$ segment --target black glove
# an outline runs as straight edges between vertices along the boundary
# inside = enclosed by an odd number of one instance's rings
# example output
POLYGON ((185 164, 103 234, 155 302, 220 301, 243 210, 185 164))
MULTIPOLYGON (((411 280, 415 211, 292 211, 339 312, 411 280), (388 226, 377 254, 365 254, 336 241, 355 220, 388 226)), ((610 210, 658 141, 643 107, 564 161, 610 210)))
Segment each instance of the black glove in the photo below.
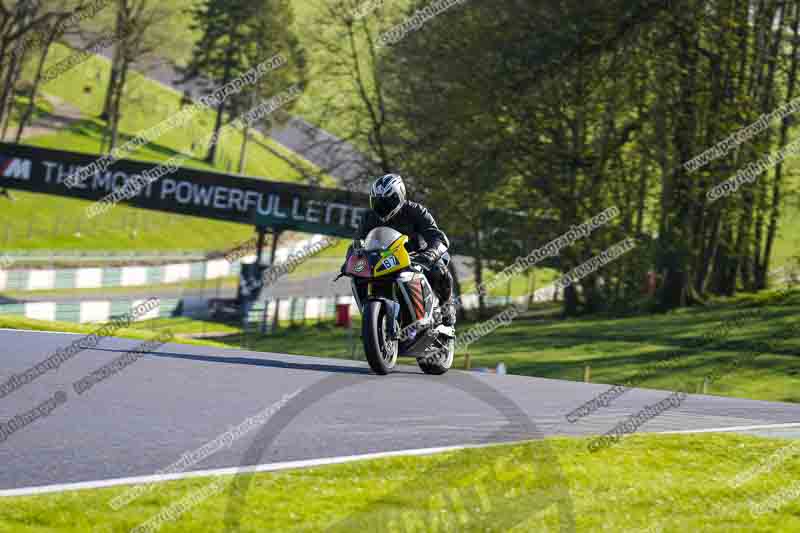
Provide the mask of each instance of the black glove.
POLYGON ((419 264, 428 269, 432 268, 441 256, 434 250, 430 249, 426 249, 418 253, 415 257, 415 261, 419 264))

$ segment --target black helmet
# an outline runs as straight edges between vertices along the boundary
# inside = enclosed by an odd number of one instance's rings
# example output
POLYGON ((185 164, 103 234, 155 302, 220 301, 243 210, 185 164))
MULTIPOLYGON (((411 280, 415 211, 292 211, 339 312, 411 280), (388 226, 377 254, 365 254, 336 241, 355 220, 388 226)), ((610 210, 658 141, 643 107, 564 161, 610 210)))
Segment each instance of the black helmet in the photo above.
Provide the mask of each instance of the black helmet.
POLYGON ((377 179, 373 184, 370 191, 370 206, 381 219, 385 222, 392 218, 403 206, 406 202, 406 189, 402 177, 397 174, 388 174, 377 179))

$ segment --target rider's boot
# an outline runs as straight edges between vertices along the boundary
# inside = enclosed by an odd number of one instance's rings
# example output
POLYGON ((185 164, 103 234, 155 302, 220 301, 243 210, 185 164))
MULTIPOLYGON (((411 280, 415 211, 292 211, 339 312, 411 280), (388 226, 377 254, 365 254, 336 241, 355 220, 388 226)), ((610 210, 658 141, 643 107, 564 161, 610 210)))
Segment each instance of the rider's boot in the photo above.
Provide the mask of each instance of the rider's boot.
POLYGON ((442 317, 442 321, 443 325, 448 326, 455 326, 457 316, 456 307, 452 300, 450 300, 445 303, 441 306, 442 317))

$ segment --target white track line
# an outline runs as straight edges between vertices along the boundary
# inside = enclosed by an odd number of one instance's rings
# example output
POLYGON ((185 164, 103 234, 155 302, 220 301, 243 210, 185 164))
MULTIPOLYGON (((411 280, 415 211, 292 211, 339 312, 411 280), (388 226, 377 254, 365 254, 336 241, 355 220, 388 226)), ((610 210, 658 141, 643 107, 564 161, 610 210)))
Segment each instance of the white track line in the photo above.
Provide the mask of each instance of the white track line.
POLYGON ((46 334, 71 335, 86 335, 86 333, 65 332, 57 331, 32 330, 25 329, 6 328, 0 328, 0 331, 19 332, 35 333, 46 334))
POLYGON ((800 422, 798 423, 789 423, 773 424, 744 426, 738 426, 721 428, 686 430, 676 430, 657 432, 654 434, 682 434, 705 433, 711 433, 730 432, 756 430, 769 429, 800 428, 800 422))
MULTIPOLYGON (((531 441, 508 441, 510 442, 465 445, 403 450, 395 451, 273 463, 241 467, 233 467, 193 471, 171 474, 160 474, 102 480, 0 490, 0 498, 17 496, 36 495, 56 492, 105 488, 124 485, 155 483, 201 477, 205 477, 276 471, 333 465, 384 458, 423 456, 463 450, 522 444, 531 441)), ((800 428, 800 423, 789 423, 689 430, 681 430, 646 433, 651 435, 666 434, 716 433, 764 429, 800 428)))
POLYGON ((59 484, 13 489, 0 490, 0 497, 7 497, 33 495, 65 491, 105 488, 123 485, 130 485, 161 482, 200 477, 231 475, 246 473, 266 472, 341 464, 366 460, 396 457, 404 457, 432 455, 446 452, 506 445, 520 444, 520 442, 504 442, 487 444, 463 445, 394 451, 305 460, 282 462, 240 467, 234 467, 193 471, 171 474, 161 474, 73 483, 59 484))

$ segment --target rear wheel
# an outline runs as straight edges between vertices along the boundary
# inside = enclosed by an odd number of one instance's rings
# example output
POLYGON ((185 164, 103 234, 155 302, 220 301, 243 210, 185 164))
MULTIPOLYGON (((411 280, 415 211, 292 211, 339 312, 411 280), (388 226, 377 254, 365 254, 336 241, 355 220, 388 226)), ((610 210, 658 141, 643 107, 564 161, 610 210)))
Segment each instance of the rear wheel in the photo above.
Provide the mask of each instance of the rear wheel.
POLYGON ((454 339, 450 338, 445 341, 444 349, 428 357, 418 359, 418 364, 420 368, 424 373, 434 375, 440 375, 446 373, 451 367, 454 359, 455 343, 454 339))
POLYGON ((372 370, 379 375, 387 375, 396 365, 398 350, 398 340, 387 340, 387 333, 389 326, 384 304, 380 301, 374 300, 366 303, 363 313, 363 341, 366 358, 372 370))

